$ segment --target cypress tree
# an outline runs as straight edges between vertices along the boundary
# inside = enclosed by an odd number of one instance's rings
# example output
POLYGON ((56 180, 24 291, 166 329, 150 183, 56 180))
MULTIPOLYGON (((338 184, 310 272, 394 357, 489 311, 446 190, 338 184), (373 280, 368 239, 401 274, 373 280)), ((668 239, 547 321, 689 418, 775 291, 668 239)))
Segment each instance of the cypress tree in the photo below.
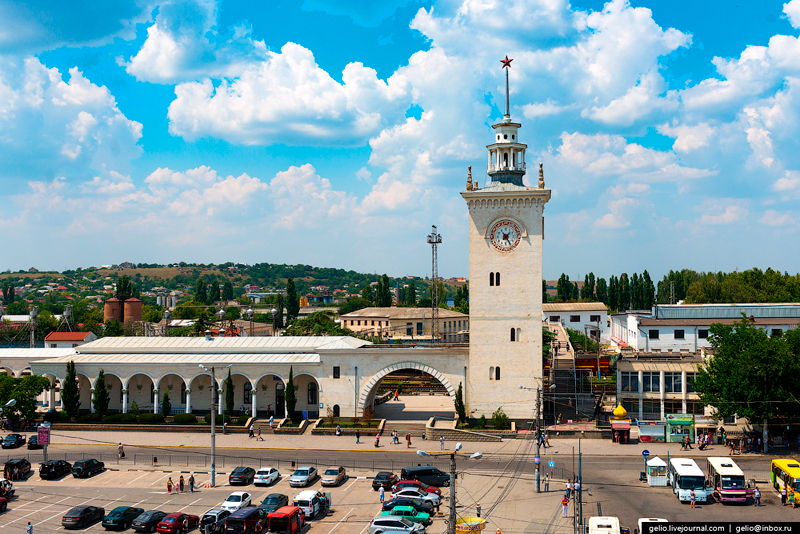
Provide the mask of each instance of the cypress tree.
POLYGON ((285 400, 287 411, 287 416, 294 420, 295 410, 296 404, 297 402, 296 391, 293 380, 293 368, 294 367, 290 366, 289 378, 286 386, 285 395, 285 400))
POLYGON ((234 387, 230 369, 228 369, 228 375, 225 381, 225 400, 226 410, 228 415, 232 415, 234 410, 234 387))
POLYGON ((80 396, 80 392, 77 383, 76 369, 74 361, 70 360, 67 364, 66 369, 66 377, 62 385, 61 394, 64 408, 70 418, 76 417, 78 413, 78 407, 80 396))
POLYGON ((98 377, 95 383, 95 388, 93 402, 95 413, 99 414, 101 418, 105 416, 107 412, 110 399, 104 376, 104 371, 102 368, 99 372, 98 377))
POLYGON ((297 318, 299 311, 299 297, 296 291, 293 278, 288 278, 286 286, 286 303, 287 321, 290 322, 297 318))

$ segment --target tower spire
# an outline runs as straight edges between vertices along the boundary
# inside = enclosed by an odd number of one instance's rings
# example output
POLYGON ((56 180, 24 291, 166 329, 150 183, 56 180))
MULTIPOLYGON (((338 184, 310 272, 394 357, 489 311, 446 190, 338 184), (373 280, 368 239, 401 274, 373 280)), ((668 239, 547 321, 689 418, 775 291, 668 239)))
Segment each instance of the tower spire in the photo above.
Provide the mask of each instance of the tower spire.
POLYGON ((509 92, 509 76, 508 72, 511 63, 514 59, 510 59, 506 56, 501 62, 506 72, 506 88, 505 111, 504 118, 510 118, 509 92))

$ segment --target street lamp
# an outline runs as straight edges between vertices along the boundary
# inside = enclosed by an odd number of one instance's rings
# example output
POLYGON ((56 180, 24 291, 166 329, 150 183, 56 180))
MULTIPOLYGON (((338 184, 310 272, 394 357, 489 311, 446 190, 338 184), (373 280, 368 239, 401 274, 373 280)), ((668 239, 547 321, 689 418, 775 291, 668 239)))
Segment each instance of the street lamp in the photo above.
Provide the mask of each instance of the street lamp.
MULTIPOLYGON (((540 452, 541 439, 542 433, 541 429, 542 415, 542 388, 540 387, 536 389, 537 393, 536 410, 536 430, 535 437, 536 441, 535 446, 535 493, 541 493, 540 452)), ((528 390, 535 389, 519 385, 519 389, 528 390)), ((548 389, 552 391, 557 385, 551 384, 548 389)))
MULTIPOLYGON (((431 453, 421 450, 417 450, 416 454, 420 456, 427 457, 450 456, 450 507, 447 534, 455 534, 456 530, 456 491, 455 487, 456 483, 456 455, 462 447, 462 443, 457 443, 454 451, 449 453, 431 453)), ((476 452, 469 457, 472 459, 478 459, 482 458, 482 453, 476 452)))
MULTIPOLYGON (((199 367, 211 373, 211 394, 212 398, 211 405, 211 435, 211 478, 210 482, 212 487, 215 487, 215 477, 216 473, 215 464, 215 418, 217 407, 217 392, 215 374, 215 366, 209 368, 199 363, 199 367)), ((232 367, 232 364, 225 367, 226 368, 232 367)))
POLYGON ((277 328, 276 327, 275 318, 278 312, 278 310, 277 309, 273 307, 270 312, 273 320, 273 335, 276 335, 277 328))
POLYGON ((253 323, 254 311, 252 308, 248 308, 245 313, 245 314, 248 319, 250 323, 250 331, 249 333, 250 337, 253 337, 253 323))
POLYGON ((38 313, 39 315, 38 307, 32 307, 30 313, 30 322, 31 326, 30 331, 30 348, 33 348, 35 345, 35 330, 38 319, 38 313))
POLYGON ((163 312, 163 318, 165 322, 164 327, 164 336, 167 337, 168 335, 168 329, 171 318, 171 313, 168 309, 163 312))

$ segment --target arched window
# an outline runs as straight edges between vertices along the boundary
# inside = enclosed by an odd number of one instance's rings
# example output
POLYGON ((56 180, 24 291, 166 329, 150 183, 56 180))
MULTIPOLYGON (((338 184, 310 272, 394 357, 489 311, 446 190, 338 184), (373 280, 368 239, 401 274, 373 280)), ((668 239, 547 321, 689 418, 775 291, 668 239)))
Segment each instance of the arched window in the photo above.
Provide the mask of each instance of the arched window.
POLYGON ((516 330, 516 337, 517 341, 521 341, 521 330, 522 329, 518 328, 516 330))
POLYGON ((489 378, 491 380, 495 379, 494 378, 494 367, 490 367, 489 378))
POLYGON ((508 153, 504 153, 503 156, 503 161, 504 167, 508 167, 508 153))
POLYGON ((313 406, 317 404, 317 392, 318 394, 317 384, 314 382, 310 382, 308 385, 308 404, 313 406))
POLYGON ((336 405, 334 405, 333 408, 334 417, 339 417, 340 415, 340 408, 338 404, 336 405))
POLYGON ((516 340, 516 330, 515 328, 511 328, 510 333, 510 340, 511 342, 515 342, 516 340))
POLYGON ((500 368, 499 366, 495 368, 495 380, 500 380, 500 368))
POLYGON ((500 285, 500 273, 498 272, 496 273, 495 274, 495 285, 498 286, 500 285))
POLYGON ((495 273, 491 272, 489 274, 489 284, 490 286, 494 286, 495 285, 494 281, 495 282, 494 274, 495 273))
POLYGON ((186 404, 186 385, 183 381, 181 384, 180 399, 182 400, 180 401, 182 404, 186 404))
POLYGON ((243 389, 244 391, 243 402, 244 404, 248 404, 252 403, 252 385, 250 382, 246 382, 243 389))

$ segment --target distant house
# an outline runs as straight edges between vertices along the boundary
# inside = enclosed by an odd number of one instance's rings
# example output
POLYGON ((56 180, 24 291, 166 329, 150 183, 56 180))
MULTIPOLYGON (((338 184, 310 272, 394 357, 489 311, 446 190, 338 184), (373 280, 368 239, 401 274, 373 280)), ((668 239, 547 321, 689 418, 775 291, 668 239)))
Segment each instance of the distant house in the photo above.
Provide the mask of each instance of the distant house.
POLYGON ((50 348, 73 348, 86 343, 96 340, 97 336, 92 332, 50 332, 45 338, 45 347, 50 348))
POLYGON ((575 303, 549 303, 543 304, 542 310, 543 316, 543 320, 553 323, 557 322, 572 329, 583 333, 586 327, 600 328, 600 335, 603 340, 609 338, 608 311, 606 305, 601 302, 577 302, 575 303))
POLYGON ((123 262, 119 264, 119 269, 132 269, 136 268, 136 264, 129 262, 123 262))

